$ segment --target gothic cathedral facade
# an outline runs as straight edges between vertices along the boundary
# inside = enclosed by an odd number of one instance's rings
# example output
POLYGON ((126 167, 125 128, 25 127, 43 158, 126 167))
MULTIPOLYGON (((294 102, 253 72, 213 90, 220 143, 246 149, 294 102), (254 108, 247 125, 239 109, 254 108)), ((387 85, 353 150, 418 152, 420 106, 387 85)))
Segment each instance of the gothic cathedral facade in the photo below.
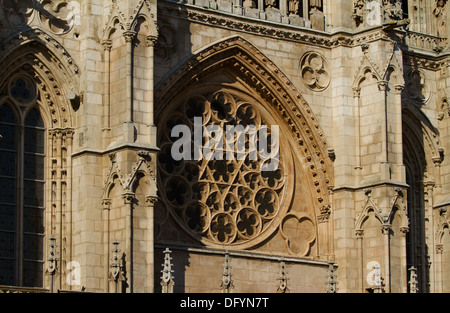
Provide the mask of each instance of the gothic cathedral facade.
POLYGON ((450 102, 450 54, 449 41, 450 3, 444 0, 0 0, 0 291, 69 291, 146 293, 171 292, 252 292, 435 293, 450 292, 450 102))

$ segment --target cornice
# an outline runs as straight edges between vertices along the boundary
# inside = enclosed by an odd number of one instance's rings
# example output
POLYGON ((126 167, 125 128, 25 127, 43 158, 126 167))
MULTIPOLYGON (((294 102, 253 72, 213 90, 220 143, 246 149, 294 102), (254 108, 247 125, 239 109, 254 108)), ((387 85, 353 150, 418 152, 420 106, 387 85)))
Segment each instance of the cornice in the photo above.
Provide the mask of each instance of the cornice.
MULTIPOLYGON (((304 27, 253 18, 201 7, 189 4, 166 1, 162 1, 158 3, 158 14, 183 19, 194 22, 212 26, 261 36, 268 37, 301 43, 322 48, 330 49, 342 46, 351 48, 360 46, 369 43, 381 40, 394 42, 406 55, 422 58, 430 58, 436 61, 448 58, 450 52, 439 48, 445 39, 430 35, 421 33, 402 30, 385 30, 382 25, 355 31, 349 29, 329 32, 320 31, 304 27), (412 36, 420 42, 412 45, 406 42, 414 42, 411 39, 412 36)), ((421 62, 425 65, 427 62, 421 62)), ((432 68, 436 66, 430 65, 432 68)))

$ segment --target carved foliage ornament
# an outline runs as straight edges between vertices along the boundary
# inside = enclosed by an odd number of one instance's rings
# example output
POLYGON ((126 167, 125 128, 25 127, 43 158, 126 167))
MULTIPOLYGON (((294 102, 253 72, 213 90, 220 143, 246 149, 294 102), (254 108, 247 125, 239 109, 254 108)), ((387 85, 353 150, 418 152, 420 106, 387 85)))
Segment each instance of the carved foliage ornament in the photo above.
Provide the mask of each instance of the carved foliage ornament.
POLYGON ((257 128, 262 125, 267 125, 267 121, 253 105, 239 96, 223 91, 209 93, 195 94, 173 108, 173 113, 161 122, 162 128, 160 136, 159 174, 161 198, 165 206, 169 208, 179 225, 196 239, 213 246, 234 245, 248 246, 253 245, 270 235, 269 229, 274 230, 280 222, 277 216, 285 214, 287 204, 292 192, 288 190, 285 165, 289 158, 281 148, 279 167, 273 171, 260 171, 261 159, 252 160, 246 148, 245 157, 225 157, 221 160, 185 160, 175 161, 171 155, 171 148, 176 138, 171 138, 171 130, 176 125, 186 125, 193 129, 193 117, 203 117, 203 125, 218 125, 224 129, 229 125, 255 125, 257 128))
POLYGON ((13 0, 4 0, 2 4, 6 20, 10 26, 19 28, 31 24, 36 15, 41 25, 56 34, 65 34, 72 30, 75 25, 80 25, 80 5, 78 1, 73 0, 69 1, 63 0, 42 0, 38 1, 28 0, 21 1, 13 0))
POLYGON ((309 88, 315 91, 323 91, 329 86, 330 82, 330 77, 328 73, 328 65, 324 57, 319 54, 315 52, 307 52, 302 58, 300 62, 300 73, 304 83, 309 88))

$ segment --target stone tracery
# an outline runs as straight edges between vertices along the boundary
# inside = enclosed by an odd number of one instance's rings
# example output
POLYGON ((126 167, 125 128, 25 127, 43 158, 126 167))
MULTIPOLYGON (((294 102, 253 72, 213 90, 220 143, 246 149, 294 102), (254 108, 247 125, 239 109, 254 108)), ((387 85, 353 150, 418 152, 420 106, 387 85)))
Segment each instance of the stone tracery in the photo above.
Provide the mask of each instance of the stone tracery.
MULTIPOLYGON (((253 160, 247 148, 244 158, 238 158, 235 150, 233 159, 189 161, 189 160, 174 161, 170 154, 174 139, 169 136, 172 127, 181 123, 193 129, 193 116, 200 114, 203 119, 203 124, 218 125, 222 127, 238 125, 253 125, 257 127, 267 125, 267 121, 254 106, 237 95, 224 91, 219 91, 209 94, 195 94, 179 104, 166 122, 160 137, 161 153, 159 159, 159 174, 162 185, 161 196, 167 207, 171 207, 180 225, 197 238, 212 244, 243 244, 256 239, 263 232, 268 229, 283 208, 282 202, 287 192, 282 155, 279 168, 271 172, 260 172, 261 161, 253 160)), ((225 157, 230 151, 225 148, 222 152, 225 157)))

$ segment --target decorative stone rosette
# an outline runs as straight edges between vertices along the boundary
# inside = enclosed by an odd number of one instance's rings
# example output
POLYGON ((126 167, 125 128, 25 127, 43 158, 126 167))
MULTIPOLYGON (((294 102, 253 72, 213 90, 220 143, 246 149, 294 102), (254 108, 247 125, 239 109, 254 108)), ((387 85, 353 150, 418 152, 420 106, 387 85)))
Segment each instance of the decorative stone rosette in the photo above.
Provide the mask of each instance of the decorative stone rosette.
POLYGON ((324 57, 319 54, 315 52, 307 52, 302 58, 300 62, 300 74, 302 78, 305 85, 309 88, 315 91, 323 91, 329 86, 330 82, 330 77, 328 71, 328 65, 324 57))
MULTIPOLYGON (((224 141, 226 126, 246 125, 254 125, 257 129, 261 126, 268 125, 268 138, 271 138, 270 123, 266 116, 250 101, 234 92, 220 90, 215 92, 195 94, 179 102, 159 125, 164 125, 159 136, 160 147, 159 164, 160 195, 163 203, 180 226, 195 239, 208 246, 234 246, 240 248, 246 248, 256 245, 272 234, 281 223, 281 218, 286 212, 292 194, 285 165, 292 162, 291 156, 281 148, 278 168, 273 171, 261 171, 262 160, 259 156, 256 160, 250 156, 250 149, 245 149, 245 157, 238 158, 235 150, 233 159, 227 158, 225 149, 223 160, 184 160, 176 161, 172 158, 171 151, 172 146, 177 139, 171 137, 171 129, 177 125, 187 125, 194 134, 194 117, 202 117, 203 125, 219 125, 224 131, 224 141)), ((203 139, 202 147, 208 143, 203 139)), ((237 140, 237 136, 230 141, 237 140)))

